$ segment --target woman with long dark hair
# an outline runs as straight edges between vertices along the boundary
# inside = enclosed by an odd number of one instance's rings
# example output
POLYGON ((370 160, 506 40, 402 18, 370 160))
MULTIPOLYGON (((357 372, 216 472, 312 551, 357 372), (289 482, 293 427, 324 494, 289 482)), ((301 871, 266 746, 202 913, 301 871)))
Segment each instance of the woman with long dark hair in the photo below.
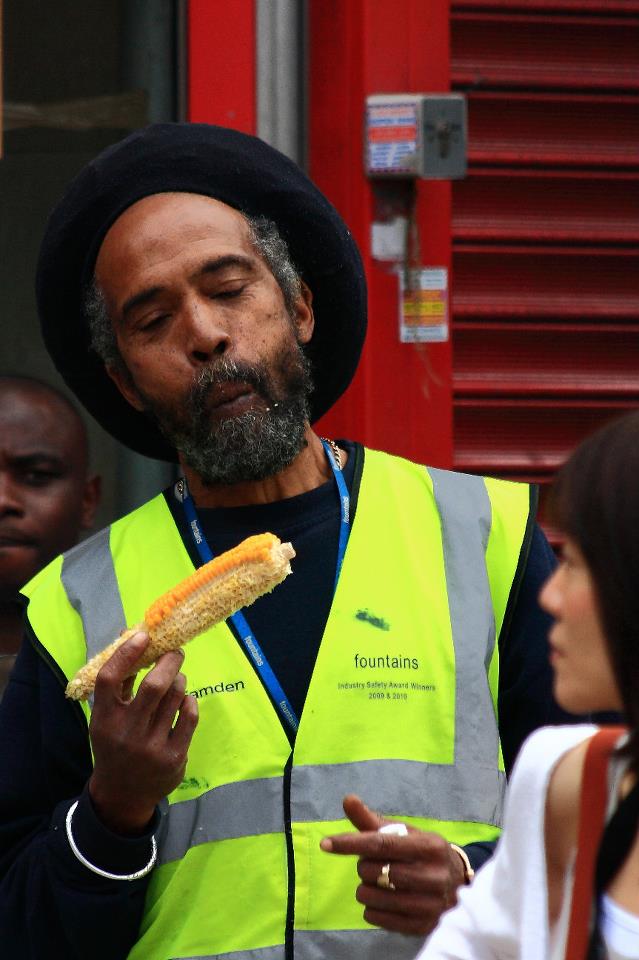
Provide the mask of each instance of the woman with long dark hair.
MULTIPOLYGON (((516 960, 639 959, 639 413, 634 413, 601 429, 580 446, 558 474, 551 500, 551 517, 565 536, 561 563, 541 592, 540 603, 556 620, 549 635, 556 698, 561 706, 574 713, 621 711, 628 731, 610 732, 611 745, 603 757, 600 774, 593 773, 596 726, 549 727, 534 733, 522 750, 511 779, 504 832, 493 860, 478 874, 473 885, 461 892, 458 906, 446 915, 420 955, 420 960, 516 960), (596 803, 595 792, 600 793, 602 835, 589 825, 596 803), (591 846, 592 876, 585 868, 591 846)), ((607 735, 598 733, 598 744, 607 735)))

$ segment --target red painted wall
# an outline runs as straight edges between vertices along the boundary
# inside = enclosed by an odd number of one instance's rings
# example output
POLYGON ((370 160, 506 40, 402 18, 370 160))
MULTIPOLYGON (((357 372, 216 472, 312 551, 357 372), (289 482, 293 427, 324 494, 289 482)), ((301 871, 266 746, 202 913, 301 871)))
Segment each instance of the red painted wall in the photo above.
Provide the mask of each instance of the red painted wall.
POLYGON ((223 3, 216 3, 209 0, 189 0, 187 31, 187 75, 188 119, 193 122, 204 122, 228 126, 249 133, 255 133, 256 123, 255 86, 256 80, 255 27, 255 5, 253 0, 227 0, 223 3))
MULTIPOLYGON (((349 436, 373 446, 439 466, 452 465, 451 343, 422 345, 399 343, 398 282, 391 264, 374 260, 371 254, 371 227, 378 207, 377 192, 364 174, 362 130, 366 95, 380 93, 449 91, 449 0, 397 0, 393 4, 366 0, 309 0, 310 71, 309 80, 309 173, 345 217, 361 249, 369 285, 369 335, 358 374, 347 394, 323 420, 319 427, 330 436, 349 436)), ((451 194, 448 182, 418 181, 416 209, 421 266, 450 267, 451 194)))

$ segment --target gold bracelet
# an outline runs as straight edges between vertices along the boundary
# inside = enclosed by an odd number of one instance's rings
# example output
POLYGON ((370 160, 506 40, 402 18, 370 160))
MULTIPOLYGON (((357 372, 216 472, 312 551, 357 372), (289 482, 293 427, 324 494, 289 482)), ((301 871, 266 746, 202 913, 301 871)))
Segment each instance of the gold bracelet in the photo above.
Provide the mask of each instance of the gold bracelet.
POLYGON ((471 883, 475 875, 475 872, 465 851, 459 846, 453 843, 449 843, 450 847, 458 854, 462 861, 464 870, 464 882, 467 886, 471 883))

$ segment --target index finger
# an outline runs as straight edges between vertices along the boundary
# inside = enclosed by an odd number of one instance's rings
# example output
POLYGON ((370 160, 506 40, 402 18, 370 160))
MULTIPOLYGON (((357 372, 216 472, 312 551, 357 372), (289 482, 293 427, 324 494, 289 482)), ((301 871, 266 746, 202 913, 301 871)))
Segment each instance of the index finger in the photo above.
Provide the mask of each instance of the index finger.
POLYGON ((417 832, 402 836, 380 833, 376 830, 357 833, 344 833, 324 838, 320 843, 321 849, 336 854, 356 856, 361 858, 384 862, 391 861, 418 861, 425 862, 438 856, 441 840, 435 835, 417 832))

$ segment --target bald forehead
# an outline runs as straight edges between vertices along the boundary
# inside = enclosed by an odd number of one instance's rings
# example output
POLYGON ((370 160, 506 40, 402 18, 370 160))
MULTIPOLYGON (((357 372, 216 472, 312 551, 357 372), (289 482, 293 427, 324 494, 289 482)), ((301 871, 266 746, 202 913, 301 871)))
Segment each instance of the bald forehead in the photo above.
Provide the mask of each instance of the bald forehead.
POLYGON ((84 423, 72 404, 63 396, 45 384, 17 378, 0 377, 0 442, 10 435, 15 452, 25 453, 36 448, 54 453, 77 463, 82 469, 86 469, 88 452, 87 434, 84 423))
POLYGON ((98 270, 103 251, 121 243, 130 237, 153 247, 161 247, 164 231, 179 225, 186 241, 195 240, 217 229, 245 240, 249 232, 247 219, 241 212, 221 201, 199 194, 172 192, 149 195, 137 201, 121 213, 108 230, 102 242, 96 264, 98 270))
POLYGON ((220 200, 203 194, 180 191, 167 192, 151 194, 138 200, 125 209, 114 222, 114 224, 140 214, 149 215, 166 212, 170 215, 179 215, 185 211, 217 212, 223 215, 227 215, 232 219, 246 222, 245 216, 236 208, 220 200))

